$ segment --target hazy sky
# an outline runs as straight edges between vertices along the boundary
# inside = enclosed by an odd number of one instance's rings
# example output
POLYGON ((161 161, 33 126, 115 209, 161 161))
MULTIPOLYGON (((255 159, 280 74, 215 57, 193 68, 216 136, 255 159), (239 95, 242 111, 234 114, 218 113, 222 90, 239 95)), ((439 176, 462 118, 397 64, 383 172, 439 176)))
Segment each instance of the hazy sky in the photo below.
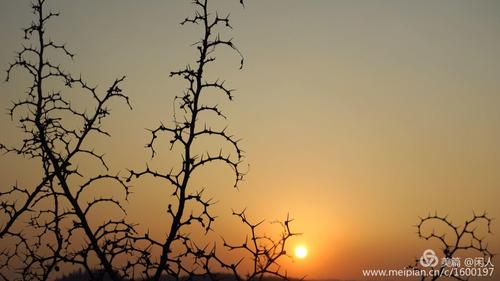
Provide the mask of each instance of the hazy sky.
MULTIPOLYGON (((249 0, 244 10, 234 1, 211 1, 222 11, 230 11, 234 29, 232 36, 245 57, 246 66, 239 72, 239 59, 221 51, 219 65, 212 69, 211 76, 224 78, 230 87, 237 89, 235 103, 220 102, 229 117, 229 130, 242 139, 250 172, 238 191, 232 189, 231 171, 218 165, 198 178, 220 202, 217 206, 219 232, 236 237, 242 233, 234 230, 236 221, 229 216, 231 208, 240 209, 246 206, 251 217, 272 220, 284 218, 288 212, 295 218, 295 228, 305 234, 295 242, 309 246, 310 255, 307 259, 288 264, 290 271, 315 277, 360 278, 360 270, 365 268, 405 266, 430 245, 417 239, 413 225, 430 211, 449 215, 457 221, 466 219, 474 211, 486 211, 500 219, 500 1, 274 1, 249 0)), ((66 67, 105 88, 116 76, 128 75, 123 87, 131 98, 133 112, 120 104, 113 104, 113 114, 106 124, 114 138, 96 140, 97 147, 106 154, 115 170, 143 167, 151 158, 144 146, 149 136, 145 129, 172 118, 172 98, 183 91, 183 81, 167 77, 168 73, 192 62, 194 51, 188 46, 199 38, 196 27, 181 28, 178 23, 193 12, 187 1, 96 0, 74 1, 51 0, 52 5, 63 14, 50 25, 51 38, 65 42, 77 55, 74 62, 63 62, 66 67)), ((6 68, 20 45, 23 27, 30 22, 29 1, 0 0, 0 67, 6 68)), ((156 218, 163 215, 170 190, 162 183, 149 180, 134 182, 135 193, 131 201, 131 217, 157 232, 165 227, 156 218)), ((0 159, 0 183, 3 189, 17 180, 29 182, 35 175, 18 169, 22 163, 10 156, 0 159)), ((0 104, 3 109, 24 92, 23 76, 0 85, 0 104)), ((16 127, 5 114, 0 119, 0 141, 13 143, 16 127)), ((153 161, 156 166, 167 170, 177 158, 166 157, 153 161)), ((500 251, 496 235, 490 238, 495 253, 500 251)))

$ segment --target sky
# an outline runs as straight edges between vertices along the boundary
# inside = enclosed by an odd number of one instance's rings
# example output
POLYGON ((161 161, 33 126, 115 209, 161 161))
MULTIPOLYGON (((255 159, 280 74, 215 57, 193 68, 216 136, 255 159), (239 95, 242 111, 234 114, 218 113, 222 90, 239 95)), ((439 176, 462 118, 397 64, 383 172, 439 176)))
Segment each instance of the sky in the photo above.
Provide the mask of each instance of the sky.
MULTIPOLYGON (((216 208, 219 232, 235 239, 243 234, 243 229, 234 226, 237 221, 230 216, 231 209, 247 208, 249 217, 271 221, 284 218, 288 213, 295 219, 293 227, 304 234, 291 243, 307 245, 309 252, 308 258, 285 263, 290 272, 315 278, 362 279, 360 270, 370 268, 403 268, 432 244, 418 239, 413 225, 430 212, 449 215, 456 222, 465 220, 475 212, 486 211, 495 218, 500 218, 500 92, 500 1, 321 1, 248 0, 243 10, 236 1, 222 0, 211 3, 221 12, 230 12, 234 30, 229 33, 245 57, 245 67, 239 71, 239 59, 228 52, 220 52, 217 66, 210 69, 210 77, 219 77, 236 90, 234 103, 219 101, 228 115, 228 129, 242 140, 249 172, 238 191, 232 188, 232 172, 223 166, 213 166, 194 180, 219 201, 216 208)), ((146 130, 172 118, 172 98, 182 93, 184 82, 167 75, 193 61, 194 50, 189 46, 198 39, 199 30, 193 27, 182 27, 178 24, 193 11, 188 1, 165 1, 101 0, 73 1, 51 0, 51 6, 60 11, 61 16, 49 26, 51 39, 65 42, 77 55, 74 61, 63 61, 64 66, 104 89, 114 78, 127 75, 123 88, 130 97, 133 110, 117 102, 106 125, 113 137, 96 139, 95 144, 106 156, 114 170, 141 169, 148 163, 167 169, 179 156, 167 154, 168 143, 164 149, 166 157, 151 160, 149 151, 144 148, 149 136, 146 130)), ((158 235, 167 227, 161 223, 170 190, 163 182, 146 179, 134 183, 129 215, 158 235)), ((7 69, 21 43, 22 28, 31 21, 28 1, 0 0, 0 66, 7 69)), ((17 181, 29 183, 37 180, 36 166, 8 155, 0 158, 0 184, 2 189, 17 181)), ((26 80, 21 74, 11 82, 0 84, 0 103, 2 110, 24 93, 26 80)), ((17 128, 5 113, 0 119, 0 142, 15 143, 17 128)), ((500 252, 498 235, 489 238, 494 252, 500 252)))

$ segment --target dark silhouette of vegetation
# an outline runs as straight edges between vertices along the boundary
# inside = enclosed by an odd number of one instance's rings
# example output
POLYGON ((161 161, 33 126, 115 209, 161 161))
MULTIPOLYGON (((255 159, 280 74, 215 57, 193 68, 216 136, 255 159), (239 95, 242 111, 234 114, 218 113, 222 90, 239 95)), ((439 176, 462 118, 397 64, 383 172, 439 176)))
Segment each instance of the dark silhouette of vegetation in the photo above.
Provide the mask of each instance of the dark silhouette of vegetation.
POLYGON ((200 169, 214 162, 221 162, 229 166, 234 172, 234 188, 243 178, 245 173, 241 169, 243 153, 238 140, 225 129, 219 129, 207 123, 207 115, 212 114, 221 119, 228 119, 218 105, 206 103, 215 92, 219 92, 229 100, 233 100, 233 90, 227 87, 223 80, 207 81, 207 67, 216 62, 215 52, 224 46, 236 53, 240 59, 240 70, 243 66, 243 56, 231 39, 224 39, 219 29, 232 29, 229 16, 220 16, 217 11, 210 11, 208 0, 192 0, 196 9, 195 14, 181 22, 181 25, 192 24, 202 27, 201 39, 193 44, 199 54, 194 66, 188 65, 182 70, 171 72, 170 76, 183 78, 186 82, 187 88, 183 95, 175 97, 174 104, 179 112, 174 114, 173 124, 169 126, 162 123, 151 131, 151 141, 145 146, 152 151, 152 157, 157 157, 155 146, 163 133, 169 136, 168 143, 171 150, 179 148, 181 156, 179 167, 173 167, 166 173, 148 167, 142 171, 130 171, 130 179, 151 176, 166 181, 167 185, 173 189, 172 197, 173 201, 168 204, 167 212, 171 217, 171 224, 164 240, 156 240, 149 236, 137 237, 137 241, 148 241, 142 255, 133 266, 140 267, 145 279, 158 280, 165 275, 178 279, 209 276, 217 280, 217 274, 213 272, 213 267, 230 270, 237 280, 254 280, 267 274, 287 278, 286 272, 282 272, 278 263, 279 258, 286 255, 285 246, 287 240, 296 234, 291 232, 289 226, 291 220, 287 218, 283 223, 283 235, 277 240, 257 235, 256 230, 259 224, 252 224, 247 220, 244 212, 233 214, 240 218, 244 224, 250 228, 251 240, 237 246, 223 243, 229 251, 243 250, 252 260, 252 272, 244 274, 241 271, 241 260, 235 263, 227 263, 217 256, 216 245, 199 247, 184 229, 191 229, 196 223, 203 232, 212 231, 215 217, 210 211, 214 201, 203 196, 203 189, 196 189, 192 182, 193 175, 200 169), (200 154, 194 154, 194 147, 203 141, 204 137, 215 137, 220 139, 219 147, 215 149, 216 153, 207 151, 200 154), (150 254, 154 248, 161 248, 160 259, 154 259, 150 254), (230 147, 233 152, 224 152, 222 147, 230 147), (187 261, 191 261, 194 265, 186 268, 187 261), (180 249, 174 253, 173 248, 180 249))
POLYGON ((128 187, 118 175, 107 174, 108 167, 103 155, 97 153, 88 139, 93 135, 110 135, 102 126, 102 121, 109 116, 108 104, 115 99, 123 99, 128 105, 128 97, 121 92, 120 84, 124 77, 115 80, 107 90, 102 93, 79 77, 75 77, 66 71, 48 55, 56 52, 72 59, 74 56, 65 45, 61 45, 51 40, 47 33, 48 22, 60 14, 53 11, 45 11, 46 0, 38 0, 31 5, 36 19, 24 31, 25 43, 8 69, 6 80, 9 81, 14 70, 19 68, 30 75, 32 82, 23 98, 13 103, 9 113, 12 119, 18 118, 19 126, 24 134, 20 145, 11 147, 1 144, 0 149, 8 153, 13 153, 38 161, 42 174, 39 184, 33 187, 23 187, 16 184, 11 189, 0 193, 1 203, 0 207, 4 217, 0 231, 0 238, 11 242, 12 247, 1 251, 1 277, 6 280, 47 280, 53 271, 58 271, 61 263, 79 265, 90 271, 92 257, 97 257, 102 270, 108 272, 113 280, 119 280, 113 269, 113 261, 120 253, 117 247, 109 247, 110 241, 121 245, 120 235, 134 230, 133 226, 122 220, 109 220, 99 225, 92 225, 88 219, 99 205, 108 204, 123 210, 121 202, 113 198, 97 196, 87 202, 92 187, 104 183, 111 187, 110 182, 114 182, 116 187, 122 189, 125 199, 129 193, 128 187), (105 170, 99 174, 88 174, 78 166, 84 158, 96 161, 105 170), (78 108, 68 92, 70 88, 80 89, 78 95, 89 104, 93 104, 93 108, 78 108), (55 82, 59 82, 63 90, 52 88, 55 82), (86 242, 81 242, 81 237, 85 237, 86 242), (24 224, 30 225, 27 230, 24 224))
MULTIPOLYGON (((67 274, 60 278, 56 279, 58 281, 86 281, 90 279, 89 274, 85 272, 80 271, 76 271, 69 274, 67 274)), ((228 273, 220 273, 218 276, 218 280, 223 281, 236 281, 237 279, 232 274, 228 273)), ((212 281, 211 277, 207 275, 201 276, 192 278, 192 281, 212 281)), ((269 276, 261 278, 262 281, 275 281, 282 280, 281 278, 269 276)), ((160 280, 165 281, 175 281, 178 280, 172 277, 167 277, 165 276, 160 280)), ((295 281, 300 279, 290 279, 290 281, 295 281)), ((335 279, 330 281, 341 281, 336 279, 335 279)), ((110 279, 105 279, 103 280, 107 281, 110 279)), ((94 274, 97 276, 97 273, 94 274)))
MULTIPOLYGON (((238 267, 244 259, 235 264, 233 263, 230 264, 223 261, 214 254, 208 257, 215 260, 224 268, 231 270, 236 280, 261 280, 266 277, 271 277, 286 280, 290 280, 287 272, 280 267, 279 261, 282 257, 287 256, 286 249, 287 241, 292 237, 299 234, 291 231, 290 224, 292 221, 288 216, 285 220, 277 222, 281 225, 282 229, 281 235, 278 239, 274 239, 268 236, 264 235, 258 233, 257 229, 264 221, 255 224, 250 222, 246 216, 245 211, 241 212, 233 212, 233 215, 239 217, 244 224, 249 228, 250 238, 247 237, 243 243, 237 244, 232 244, 224 241, 224 246, 231 251, 241 251, 251 258, 251 270, 243 273, 238 267)), ((207 269, 211 268, 207 265, 207 269)))
MULTIPOLYGON (((436 265, 431 265, 426 269, 437 270, 440 274, 433 276, 422 276, 420 280, 437 280, 441 278, 445 269, 453 265, 449 263, 455 258, 473 254, 478 255, 486 260, 491 260, 494 255, 489 249, 485 237, 492 234, 491 227, 492 219, 485 212, 480 215, 474 213, 472 217, 461 224, 455 224, 446 216, 440 216, 436 213, 420 219, 419 223, 416 225, 418 238, 436 241, 441 245, 441 253, 445 262, 442 260, 436 260, 436 265)), ((470 277, 457 275, 457 272, 451 271, 453 279, 465 281, 470 277)), ((411 268, 418 269, 423 269, 419 258, 411 268)))
POLYGON ((125 76, 115 80, 107 90, 101 93, 82 78, 73 76, 54 61, 54 57, 74 57, 67 47, 52 41, 48 35, 48 23, 59 13, 46 10, 46 0, 36 0, 31 6, 36 19, 24 30, 25 43, 7 71, 7 82, 16 69, 22 69, 32 78, 27 93, 10 108, 10 117, 18 121, 23 137, 18 146, 0 145, 0 150, 39 162, 42 175, 37 185, 30 187, 16 185, 0 194, 0 239, 10 245, 0 251, 0 280, 52 280, 60 270, 79 269, 78 273, 64 277, 73 280, 190 280, 217 280, 226 279, 229 272, 234 280, 261 280, 267 276, 288 280, 287 272, 279 266, 280 259, 286 256, 286 242, 296 234, 290 230, 290 217, 281 222, 282 232, 278 238, 260 234, 258 229, 262 222, 255 224, 247 219, 245 212, 233 212, 249 230, 248 238, 241 244, 234 244, 224 241, 221 249, 216 247, 217 241, 208 241, 202 248, 187 234, 189 227, 197 226, 200 232, 213 231, 214 216, 211 212, 213 200, 204 198, 203 190, 194 187, 191 179, 194 173, 211 163, 222 162, 233 169, 236 187, 245 175, 241 168, 243 153, 238 140, 223 129, 207 124, 208 113, 226 120, 223 110, 216 105, 204 103, 211 99, 201 99, 217 90, 232 101, 234 92, 221 80, 207 81, 207 66, 215 62, 215 51, 224 46, 237 53, 243 67, 243 57, 231 39, 223 39, 218 29, 231 29, 229 16, 221 17, 217 12, 209 10, 208 0, 194 0, 195 15, 185 19, 181 24, 193 24, 202 26, 202 38, 194 44, 198 52, 194 67, 189 66, 170 75, 186 80, 188 86, 183 95, 175 97, 174 101, 180 113, 174 114, 173 126, 161 125, 151 131, 152 137, 148 147, 156 158, 155 146, 161 133, 169 133, 171 149, 180 146, 181 158, 179 166, 165 173, 148 168, 141 172, 131 171, 126 178, 111 173, 103 155, 97 152, 88 138, 98 135, 110 136, 101 123, 110 115, 109 104, 112 100, 124 100, 130 108, 129 100, 119 87, 125 76), (164 239, 158 240, 145 233, 137 233, 137 225, 127 222, 125 201, 130 193, 127 181, 147 175, 165 180, 174 193, 166 211, 173 219, 164 239), (195 154, 193 147, 205 137, 215 137, 221 140, 216 153, 195 154), (103 206, 116 208, 124 212, 119 218, 104 217, 102 222, 94 222, 97 210, 103 206), (242 258, 235 262, 226 261, 220 256, 221 251, 241 252, 242 258), (121 198, 101 195, 102 189, 116 189, 113 194, 123 194, 121 198), (100 172, 91 172, 84 168, 89 163, 98 162, 100 172), (223 153, 223 147, 230 147, 233 152, 223 153), (246 262, 251 265, 247 268, 241 265, 246 262))

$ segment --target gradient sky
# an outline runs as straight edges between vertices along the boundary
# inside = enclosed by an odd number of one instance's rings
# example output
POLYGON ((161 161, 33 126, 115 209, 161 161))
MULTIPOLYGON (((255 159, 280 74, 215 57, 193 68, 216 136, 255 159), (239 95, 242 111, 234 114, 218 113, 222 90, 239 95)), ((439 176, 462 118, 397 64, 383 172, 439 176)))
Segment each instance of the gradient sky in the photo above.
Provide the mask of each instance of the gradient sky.
MULTIPOLYGON (((217 225, 219 231, 233 237, 241 236, 229 214, 231 208, 240 209, 246 206, 251 218, 272 220, 284 218, 288 212, 294 217, 296 230, 305 233, 293 243, 309 246, 310 255, 307 259, 287 264, 291 272, 317 278, 360 278, 360 269, 382 267, 401 268, 431 245, 417 239, 412 226, 430 211, 449 215, 457 221, 466 219, 474 211, 487 211, 494 217, 500 217, 500 1, 279 1, 249 0, 244 10, 234 1, 212 1, 222 11, 230 11, 233 21, 233 37, 245 57, 246 65, 240 72, 237 57, 221 51, 219 65, 212 69, 211 76, 224 78, 230 87, 237 89, 235 103, 222 103, 229 117, 229 130, 242 139, 250 170, 239 191, 233 190, 231 172, 222 166, 216 166, 198 178, 219 201, 216 211, 220 218, 217 225)), ((192 13, 188 1, 168 1, 98 0, 72 1, 52 0, 52 5, 63 14, 50 27, 51 38, 68 43, 77 56, 74 62, 64 62, 65 67, 104 87, 116 77, 128 75, 123 87, 131 98, 133 112, 120 104, 113 104, 113 114, 106 124, 114 138, 95 140, 97 148, 105 153, 115 170, 143 167, 151 158, 144 146, 149 136, 145 129, 172 118, 172 97, 183 92, 183 81, 167 77, 169 72, 180 68, 193 60, 193 50, 188 46, 199 38, 196 27, 181 28, 178 23, 192 13)), ((29 1, 0 0, 0 66, 6 68, 20 45, 23 27, 30 21, 29 1)), ((166 227, 157 221, 164 213, 168 188, 150 179, 134 183, 135 193, 131 200, 130 217, 158 232, 166 227)), ((0 159, 0 184, 2 189, 18 180, 28 183, 35 179, 34 167, 8 156, 0 159)), ((24 91, 23 75, 11 82, 0 84, 0 104, 3 110, 24 91)), ((14 143, 16 128, 6 114, 0 118, 0 141, 14 143)), ((166 157, 153 161, 154 165, 167 169, 176 158, 166 157)), ((499 238, 490 236, 494 252, 500 252, 499 238)))

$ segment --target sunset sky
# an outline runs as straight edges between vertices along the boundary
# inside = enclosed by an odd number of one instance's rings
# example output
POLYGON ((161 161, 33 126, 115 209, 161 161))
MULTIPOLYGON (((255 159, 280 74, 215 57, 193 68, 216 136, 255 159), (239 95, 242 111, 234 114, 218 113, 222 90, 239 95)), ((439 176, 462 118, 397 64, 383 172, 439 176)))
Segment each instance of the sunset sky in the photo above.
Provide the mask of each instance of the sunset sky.
MULTIPOLYGON (((486 211, 494 218, 500 217, 500 1, 326 1, 247 0, 245 10, 234 0, 214 1, 211 5, 222 13, 231 12, 233 31, 225 34, 233 38, 245 58, 245 67, 239 71, 239 58, 228 52, 218 52, 218 65, 210 69, 210 77, 223 79, 230 88, 236 89, 234 102, 217 100, 227 113, 228 130, 242 140, 248 174, 238 190, 232 188, 232 172, 225 166, 214 165, 194 180, 216 199, 217 231, 235 240, 242 237, 244 229, 231 214, 231 209, 240 210, 246 207, 250 219, 272 221, 285 218, 288 212, 294 219, 294 229, 305 234, 291 242, 291 246, 304 245, 309 253, 305 259, 284 263, 291 273, 316 278, 362 279, 361 270, 369 268, 403 268, 433 244, 418 239, 414 225, 429 212, 449 215, 458 223, 476 212, 486 211)), ((168 143, 160 150, 166 153, 155 160, 144 147, 151 135, 145 130, 172 119, 172 99, 184 90, 184 80, 168 77, 169 73, 193 62, 195 50, 189 46, 199 38, 199 29, 191 26, 181 27, 178 23, 193 13, 189 1, 88 0, 84 1, 52 0, 50 5, 62 14, 49 25, 49 34, 55 41, 64 42, 77 54, 74 61, 60 60, 65 68, 82 75, 103 90, 117 77, 128 75, 122 89, 130 96, 133 110, 120 103, 113 103, 111 116, 105 124, 113 138, 95 138, 96 149, 105 153, 114 171, 145 168, 146 163, 165 171, 179 161, 179 155, 167 153, 168 143)), ((130 200, 130 218, 158 235, 168 227, 161 223, 171 190, 165 183, 148 178, 133 182, 134 193, 130 200)), ((28 1, 0 0, 0 68, 6 69, 20 46, 23 28, 32 20, 28 1)), ((6 108, 26 91, 26 76, 18 75, 10 83, 0 83, 0 143, 16 143, 16 123, 10 121, 6 108)), ((29 184, 38 181, 37 164, 18 160, 14 154, 0 158, 0 190, 17 182, 29 184)), ((493 252, 500 252, 498 233, 489 238, 493 252)), ((500 229, 496 220, 492 229, 497 233, 500 229)), ((266 231, 280 230, 266 225, 266 231)))

